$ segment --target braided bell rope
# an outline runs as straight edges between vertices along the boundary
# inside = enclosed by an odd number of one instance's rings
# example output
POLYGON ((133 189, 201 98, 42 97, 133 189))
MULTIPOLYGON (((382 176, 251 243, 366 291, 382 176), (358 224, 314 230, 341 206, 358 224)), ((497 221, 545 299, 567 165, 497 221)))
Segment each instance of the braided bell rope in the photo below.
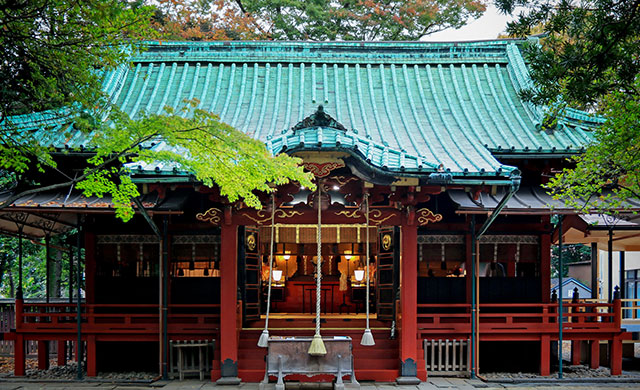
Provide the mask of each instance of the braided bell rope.
POLYGON ((369 264, 370 248, 369 215, 369 207, 368 200, 369 194, 365 194, 365 202, 366 224, 366 329, 369 330, 370 329, 370 325, 369 321, 370 317, 370 295, 370 279, 369 264))
POLYGON ((316 275, 316 324, 315 335, 320 336, 320 328, 321 320, 320 322, 321 304, 320 302, 321 298, 321 284, 322 274, 321 267, 322 263, 321 242, 321 185, 322 184, 318 183, 318 200, 317 204, 318 210, 318 222, 316 238, 317 240, 317 259, 316 266, 317 270, 316 275))
POLYGON ((271 217, 271 229, 269 263, 268 290, 267 295, 267 304, 265 320, 265 326, 262 334, 258 342, 259 347, 268 347, 268 327, 270 312, 270 307, 272 287, 272 270, 273 262, 274 244, 275 236, 274 238, 275 222, 275 194, 272 194, 271 200, 272 200, 271 204, 272 208, 271 217))

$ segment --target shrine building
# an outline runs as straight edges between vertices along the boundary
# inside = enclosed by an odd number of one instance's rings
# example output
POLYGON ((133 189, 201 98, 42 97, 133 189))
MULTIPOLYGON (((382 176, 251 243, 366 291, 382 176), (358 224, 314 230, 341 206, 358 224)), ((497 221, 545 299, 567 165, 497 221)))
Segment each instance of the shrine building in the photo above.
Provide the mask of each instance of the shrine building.
MULTIPOLYGON (((271 153, 299 156, 320 189, 313 191, 293 183, 277 187, 273 195, 261 194, 263 210, 250 208, 240 201, 231 203, 214 187, 205 186, 178 166, 155 163, 129 166, 130 174, 142 194, 133 219, 125 224, 115 218, 111 199, 86 197, 72 188, 20 198, 0 212, 0 229, 7 234, 36 239, 78 229, 78 250, 83 259, 85 300, 66 303, 32 303, 17 297, 15 328, 3 336, 15 341, 16 375, 25 375, 25 342, 35 339, 44 352, 53 342, 61 349, 80 339, 86 347, 86 373, 89 377, 125 366, 174 376, 179 371, 177 357, 186 342, 204 343, 200 357, 210 380, 258 382, 265 376, 265 349, 257 346, 269 313, 268 331, 271 338, 315 335, 316 309, 320 309, 322 337, 351 337, 354 372, 358 380, 395 381, 426 380, 428 375, 451 375, 515 369, 550 375, 559 338, 558 305, 551 297, 551 245, 557 236, 551 217, 575 212, 547 195, 541 185, 567 164, 565 159, 583 151, 601 120, 568 108, 553 128, 542 128, 544 110, 520 99, 519 91, 532 85, 522 53, 523 39, 456 43, 394 42, 156 42, 104 78, 103 88, 114 104, 130 116, 182 108, 185 100, 198 99, 199 107, 219 115, 220 120, 264 143, 271 153), (376 345, 360 345, 364 329, 370 329, 376 345), (319 290, 315 281, 319 270, 322 276, 319 290)), ((621 373, 622 341, 631 338, 620 326, 620 300, 602 303, 575 302, 563 319, 563 338, 573 343, 579 359, 596 368, 605 356, 614 376, 621 373)), ((61 169, 72 167, 90 152, 91 136, 46 113, 8 119, 22 131, 40 131, 44 143, 58 149, 61 169)), ((164 142, 156 142, 151 148, 172 148, 164 142)))

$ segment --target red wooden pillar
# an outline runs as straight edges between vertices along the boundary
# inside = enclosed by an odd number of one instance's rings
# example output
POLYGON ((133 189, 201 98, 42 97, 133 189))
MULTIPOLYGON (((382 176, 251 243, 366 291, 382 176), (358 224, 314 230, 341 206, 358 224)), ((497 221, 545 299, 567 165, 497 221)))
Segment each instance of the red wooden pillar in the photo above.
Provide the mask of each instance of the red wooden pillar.
POLYGON ((88 377, 93 377, 97 376, 97 363, 96 358, 97 360, 96 347, 96 339, 95 335, 87 335, 87 353, 86 362, 87 366, 86 368, 88 377))
MULTIPOLYGON (((541 283, 542 299, 542 303, 550 303, 550 294, 551 256, 551 238, 550 234, 543 234, 541 237, 541 251, 540 255, 541 259, 540 267, 541 283)), ((561 295, 559 292, 559 298, 561 295)))
POLYGON ((572 365, 579 365, 581 362, 581 347, 582 341, 580 340, 574 340, 571 342, 572 348, 572 365))
POLYGON ((64 340, 60 340, 58 341, 57 342, 57 365, 60 366, 66 365, 66 343, 64 340))
POLYGON ((616 336, 610 342, 610 369, 611 375, 621 375, 622 371, 622 341, 620 337, 616 336))
POLYGON ((590 346, 590 367, 591 369, 595 369, 599 368, 600 364, 600 344, 599 340, 592 340, 589 342, 590 346))
POLYGON ((236 225, 230 223, 230 221, 226 221, 221 227, 221 252, 220 273, 221 277, 220 308, 220 370, 221 378, 216 382, 219 384, 237 384, 241 382, 238 376, 238 349, 237 312, 236 308, 237 304, 237 240, 238 234, 236 225))
POLYGON ((49 341, 39 340, 37 342, 37 352, 38 370, 47 370, 49 367, 49 341))
POLYGON ((26 363, 25 358, 26 358, 25 349, 25 342, 23 334, 17 334, 14 341, 14 376, 25 376, 26 363))
POLYGON ((550 376, 550 359, 551 361, 550 353, 550 335, 544 335, 541 337, 540 352, 540 376, 550 376))
POLYGON ((426 381, 426 368, 422 366, 419 370, 417 366, 418 359, 417 320, 417 226, 406 224, 402 226, 401 238, 402 236, 401 250, 400 273, 400 302, 401 306, 400 333, 400 377, 396 380, 400 384, 416 384, 420 382, 418 374, 426 381))
MULTIPOLYGON (((25 346, 24 338, 22 334, 18 333, 14 341, 14 376, 25 376, 26 363, 25 346)), ((20 331, 23 323, 23 310, 24 301, 20 298, 15 298, 15 327, 17 331, 20 331)))

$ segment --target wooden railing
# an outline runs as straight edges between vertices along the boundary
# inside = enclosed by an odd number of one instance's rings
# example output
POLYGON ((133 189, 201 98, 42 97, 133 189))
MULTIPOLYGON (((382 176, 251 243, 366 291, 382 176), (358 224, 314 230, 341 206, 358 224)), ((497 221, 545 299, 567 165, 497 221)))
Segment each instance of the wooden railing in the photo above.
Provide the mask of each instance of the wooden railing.
MULTIPOLYGON (((82 331, 88 333, 130 334, 135 333, 157 333, 159 329, 159 305, 121 304, 83 304, 81 313, 82 331)), ((73 333, 77 331, 76 304, 60 303, 24 303, 21 317, 22 321, 17 321, 16 327, 19 332, 48 333, 73 333)), ((220 314, 220 306, 211 304, 189 305, 179 305, 175 304, 168 307, 168 332, 183 334, 215 334, 219 328, 220 314)))
MULTIPOLYGON (((558 303, 551 304, 480 304, 479 331, 484 334, 516 334, 553 333, 558 331, 558 303)), ((621 324, 621 302, 618 300, 612 304, 606 303, 563 303, 563 330, 570 334, 619 332, 621 324)), ((466 338, 471 332, 471 304, 418 304, 418 331, 421 338, 429 338, 430 335, 446 333, 451 334, 459 334, 459 338, 466 338)))
POLYGON ((622 324, 640 324, 640 299, 621 299, 622 305, 622 324))

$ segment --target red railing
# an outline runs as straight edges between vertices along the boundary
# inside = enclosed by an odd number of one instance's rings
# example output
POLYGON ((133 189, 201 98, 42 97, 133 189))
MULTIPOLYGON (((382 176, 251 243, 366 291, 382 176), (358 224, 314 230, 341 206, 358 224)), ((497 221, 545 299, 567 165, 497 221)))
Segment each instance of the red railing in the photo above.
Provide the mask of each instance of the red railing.
MULTIPOLYGON (((81 313, 82 327, 82 332, 95 334, 104 333, 119 333, 123 334, 142 333, 157 333, 159 329, 159 316, 160 310, 158 305, 120 304, 83 304, 81 313)), ((60 303, 24 303, 21 317, 16 326, 18 332, 51 333, 72 333, 77 331, 77 325, 76 304, 60 303)), ((173 304, 168 306, 168 332, 183 334, 213 334, 218 332, 220 319, 220 305, 205 304, 195 305, 181 305, 173 304)))
MULTIPOLYGON (((554 333, 558 331, 558 303, 552 304, 480 304, 479 311, 479 332, 485 334, 513 334, 554 333)), ((620 316, 621 306, 619 300, 612 304, 604 303, 567 303, 563 305, 563 331, 568 334, 589 333, 603 333, 620 332, 620 316)), ((471 304, 418 304, 418 333, 421 338, 445 333, 467 337, 471 332, 471 304)))

